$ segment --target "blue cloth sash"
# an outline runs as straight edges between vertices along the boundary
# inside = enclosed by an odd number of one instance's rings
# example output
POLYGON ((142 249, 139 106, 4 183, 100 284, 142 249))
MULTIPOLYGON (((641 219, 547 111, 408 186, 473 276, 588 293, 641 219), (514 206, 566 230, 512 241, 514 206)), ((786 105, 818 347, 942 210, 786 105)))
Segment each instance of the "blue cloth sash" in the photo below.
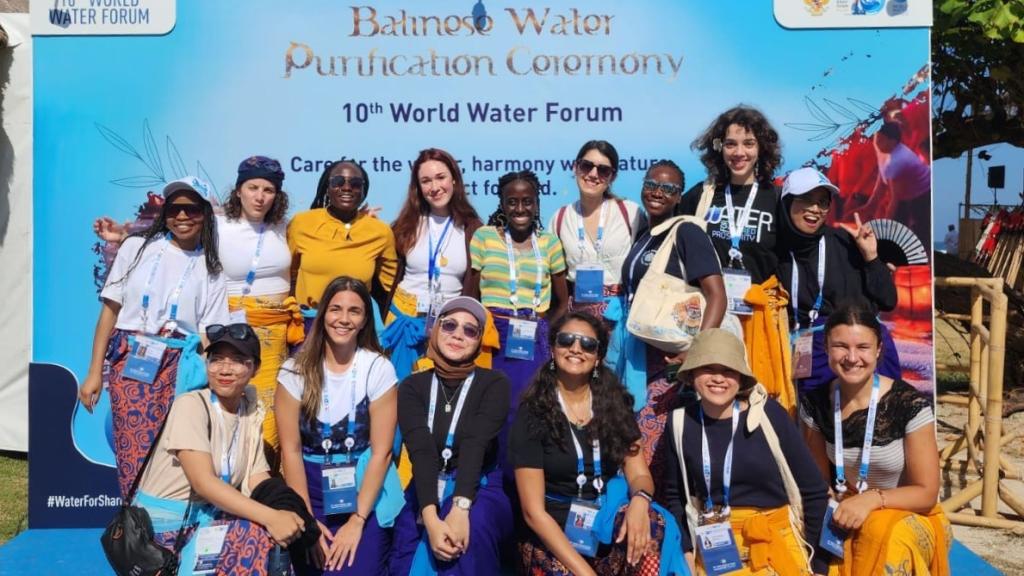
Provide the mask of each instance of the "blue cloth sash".
MULTIPOLYGON (((436 576, 438 572, 435 558, 429 544, 429 535, 425 528, 422 534, 421 540, 416 549, 410 570, 409 576, 436 576)), ((439 503, 439 515, 443 510, 451 500, 455 487, 455 473, 446 483, 443 497, 439 503)), ((488 485, 488 471, 480 476, 480 489, 488 485)), ((497 471, 500 477, 501 472, 497 471)), ((496 471, 492 468, 491 472, 496 471)))
MULTIPOLYGON (((647 356, 646 344, 631 333, 626 328, 626 321, 628 317, 628 313, 620 303, 618 310, 620 317, 612 336, 613 338, 618 337, 621 343, 620 355, 621 359, 616 372, 620 380, 634 398, 633 412, 640 412, 647 404, 647 356)), ((608 318, 607 311, 604 317, 608 318)))
MULTIPOLYGON (((200 389, 207 385, 207 374, 205 362, 199 352, 201 341, 198 334, 189 334, 183 339, 162 337, 149 335, 145 337, 163 342, 170 349, 180 349, 181 353, 178 361, 175 388, 175 398, 189 391, 200 389)), ((129 351, 134 344, 136 335, 129 335, 129 351)))
MULTIPOLYGON (((132 504, 145 508, 151 519, 153 525, 154 533, 176 532, 181 528, 184 514, 188 505, 187 501, 175 500, 156 497, 138 490, 132 504)), ((218 512, 216 508, 208 504, 203 505, 193 501, 186 528, 193 525, 200 527, 212 525, 217 518, 218 512)), ((178 576, 192 576, 196 555, 196 539, 194 535, 182 549, 179 562, 178 576)))
MULTIPOLYGON (((404 497, 397 471, 394 464, 389 464, 381 489, 374 507, 374 511, 379 525, 384 528, 389 528, 393 526, 395 520, 405 503, 404 497)), ((356 482, 357 490, 361 489, 366 470, 369 463, 372 451, 368 449, 363 451, 357 458, 356 471, 356 482)), ((321 465, 325 464, 325 457, 320 454, 303 454, 304 460, 321 465)), ((307 478, 307 482, 315 481, 319 482, 321 478, 311 479, 307 478)))
POLYGON ((408 376, 412 371, 412 367, 422 354, 422 345, 426 340, 426 317, 410 316, 400 311, 396 306, 392 305, 389 310, 394 316, 392 322, 386 326, 380 336, 380 342, 383 348, 388 351, 399 381, 408 376))

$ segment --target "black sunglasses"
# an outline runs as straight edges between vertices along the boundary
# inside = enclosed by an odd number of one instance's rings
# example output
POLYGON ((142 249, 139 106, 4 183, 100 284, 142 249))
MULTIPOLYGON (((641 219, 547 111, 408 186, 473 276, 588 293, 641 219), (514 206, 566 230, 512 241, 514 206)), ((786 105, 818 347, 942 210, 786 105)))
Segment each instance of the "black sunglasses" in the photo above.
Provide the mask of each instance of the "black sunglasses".
POLYGON ((644 190, 649 190, 653 191, 656 190, 667 196, 674 196, 682 191, 682 187, 671 183, 663 183, 648 179, 643 181, 642 188, 644 190))
POLYGON ((241 341, 258 338, 254 331, 248 324, 237 323, 228 325, 214 324, 207 326, 206 332, 210 345, 228 336, 241 341))
POLYGON ((336 176, 331 176, 328 183, 331 188, 343 188, 347 182, 352 189, 362 190, 365 184, 365 180, 361 177, 357 176, 347 177, 343 175, 334 175, 336 176))
POLYGON ((467 339, 476 340, 480 335, 480 327, 474 324, 465 323, 461 324, 453 318, 445 318, 440 323, 440 330, 447 334, 452 334, 461 326, 462 333, 467 339))
POLYGON ((203 215, 203 207, 196 204, 167 204, 166 216, 169 218, 175 218, 182 212, 184 212, 188 218, 193 219, 203 215))
POLYGON ((576 162, 577 172, 581 175, 587 175, 596 168, 599 179, 604 180, 608 180, 615 172, 614 168, 609 165, 597 164, 585 159, 581 159, 576 162))
POLYGON ((556 346, 562 348, 571 348, 575 342, 579 342, 581 348, 584 352, 591 353, 596 352, 599 346, 599 341, 595 338, 575 333, 560 332, 556 335, 555 342, 556 346))

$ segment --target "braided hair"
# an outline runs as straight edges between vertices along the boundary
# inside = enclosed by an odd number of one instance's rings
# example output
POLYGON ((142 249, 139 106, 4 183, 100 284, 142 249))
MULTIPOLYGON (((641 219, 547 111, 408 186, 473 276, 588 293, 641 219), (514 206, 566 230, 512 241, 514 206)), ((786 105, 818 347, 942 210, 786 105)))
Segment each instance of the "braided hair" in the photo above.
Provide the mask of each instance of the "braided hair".
POLYGON ((367 199, 370 184, 368 174, 361 164, 353 159, 348 159, 342 156, 342 159, 327 164, 324 169, 320 177, 317 185, 316 194, 310 206, 310 209, 327 208, 330 202, 327 192, 329 187, 329 182, 332 170, 336 165, 343 164, 348 164, 354 166, 359 170, 364 181, 362 203, 367 199))
MULTIPOLYGON (((671 160, 667 159, 663 159, 655 162, 650 165, 646 173, 649 174, 657 168, 667 168, 673 170, 678 173, 680 180, 681 194, 686 191, 685 178, 685 174, 679 166, 671 160)), ((680 204, 677 203, 673 212, 672 215, 678 215, 678 211, 680 210, 680 204)))
POLYGON ((540 231, 544 229, 540 219, 540 192, 541 186, 538 178, 534 172, 530 170, 523 170, 516 172, 510 172, 501 176, 498 182, 498 205, 494 212, 488 217, 487 225, 502 228, 506 228, 508 224, 508 219, 503 210, 504 191, 507 185, 517 181, 521 181, 525 182, 531 186, 537 199, 533 225, 535 231, 540 231))

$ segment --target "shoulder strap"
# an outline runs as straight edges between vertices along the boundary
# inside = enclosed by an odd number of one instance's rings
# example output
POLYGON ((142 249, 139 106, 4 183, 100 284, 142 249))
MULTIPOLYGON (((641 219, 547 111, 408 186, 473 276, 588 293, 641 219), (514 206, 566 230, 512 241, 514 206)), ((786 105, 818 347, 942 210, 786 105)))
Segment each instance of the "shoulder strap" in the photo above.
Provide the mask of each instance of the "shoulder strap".
POLYGON ((615 202, 624 220, 631 239, 633 236, 633 230, 632 226, 625 203, 622 199, 616 198, 615 202))
MULTIPOLYGON (((195 497, 195 492, 190 486, 190 492, 187 506, 182 518, 182 522, 174 541, 173 552, 176 557, 180 556, 181 551, 186 544, 185 540, 186 526, 191 515, 191 511, 195 497)), ((207 416, 207 421, 208 437, 212 441, 212 416, 209 409, 208 403, 200 392, 200 398, 207 416)), ((241 425, 241 420, 238 424, 241 425)))
POLYGON ((169 411, 165 416, 144 460, 137 473, 123 503, 124 506, 128 506, 134 498, 143 475, 149 464, 164 430, 169 415, 169 411))
POLYGON ((685 408, 681 407, 672 411, 673 425, 673 439, 677 457, 682 475, 683 490, 685 498, 684 505, 686 520, 686 528, 689 532, 691 543, 696 547, 696 539, 694 529, 697 519, 697 511, 693 504, 689 489, 689 485, 683 449, 683 435, 685 424, 685 408))
POLYGON ((554 231, 560 242, 561 240, 561 229, 564 218, 565 212, 568 206, 562 206, 556 214, 555 229, 554 231))
POLYGON ((711 180, 706 180, 703 184, 700 199, 694 215, 698 218, 704 221, 712 203, 714 195, 715 189, 714 185, 711 180))
POLYGON ((793 513, 793 518, 799 530, 803 534, 803 513, 802 498, 799 487, 792 472, 770 419, 765 411, 765 404, 768 398, 767 392, 763 385, 758 382, 751 394, 748 412, 747 427, 749 433, 759 427, 763 432, 784 483, 785 490, 793 513))

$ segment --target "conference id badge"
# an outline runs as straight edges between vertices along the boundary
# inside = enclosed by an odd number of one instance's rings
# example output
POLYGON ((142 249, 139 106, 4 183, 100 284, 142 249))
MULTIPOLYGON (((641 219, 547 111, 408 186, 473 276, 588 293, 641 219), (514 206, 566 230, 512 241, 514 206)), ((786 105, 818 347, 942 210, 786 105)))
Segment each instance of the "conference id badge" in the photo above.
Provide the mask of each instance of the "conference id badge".
POLYGON ((238 310, 230 311, 229 314, 229 319, 230 323, 235 324, 248 324, 247 319, 246 312, 244 308, 239 308, 238 310))
POLYGON ((322 469, 323 507, 325 515, 348 514, 356 512, 357 500, 356 477, 355 473, 356 467, 354 463, 345 463, 341 464, 325 464, 322 469))
POLYGON ((837 558, 843 559, 844 553, 844 543, 847 536, 844 531, 833 525, 832 520, 834 512, 838 506, 838 502, 834 499, 830 499, 825 515, 821 531, 819 544, 821 548, 827 551, 837 558))
POLYGON ((158 340, 143 336, 135 336, 133 340, 125 366, 123 374, 127 378, 149 384, 154 382, 161 365, 167 346, 166 344, 158 340))
POLYGON ((564 530, 567 538, 577 552, 586 557, 595 557, 598 546, 598 540, 593 531, 594 523, 600 508, 596 502, 575 498, 572 501, 564 530))
POLYGON ((415 307, 417 315, 422 314, 427 314, 430 310, 431 302, 429 298, 424 298, 416 296, 411 296, 411 298, 415 299, 415 307))
POLYGON ((730 523, 726 521, 701 525, 696 528, 697 545, 707 574, 712 575, 726 574, 743 569, 730 523))
POLYGON ((203 527, 199 529, 196 539, 196 559, 193 568, 193 574, 198 575, 214 574, 223 548, 229 526, 228 523, 214 526, 203 527))
POLYGON ((812 375, 813 345, 813 333, 809 330, 797 332, 794 344, 792 361, 793 363, 793 378, 798 379, 808 378, 812 375))
POLYGON ((603 301, 603 289, 604 285, 603 281, 604 271, 603 266, 599 263, 590 263, 578 266, 575 277, 574 292, 574 300, 578 303, 596 303, 603 301))
POLYGON ((438 475, 437 488, 437 496, 439 504, 443 502, 445 498, 446 494, 446 489, 449 481, 452 480, 450 474, 442 472, 438 475))
POLYGON ((519 319, 510 319, 506 341, 505 357, 515 359, 531 361, 534 359, 536 342, 536 337, 538 322, 533 320, 519 319))
POLYGON ((728 312, 739 315, 751 315, 753 311, 752 307, 747 304, 745 300, 745 296, 752 284, 752 278, 750 273, 744 270, 727 268, 723 270, 723 276, 728 302, 728 312))

